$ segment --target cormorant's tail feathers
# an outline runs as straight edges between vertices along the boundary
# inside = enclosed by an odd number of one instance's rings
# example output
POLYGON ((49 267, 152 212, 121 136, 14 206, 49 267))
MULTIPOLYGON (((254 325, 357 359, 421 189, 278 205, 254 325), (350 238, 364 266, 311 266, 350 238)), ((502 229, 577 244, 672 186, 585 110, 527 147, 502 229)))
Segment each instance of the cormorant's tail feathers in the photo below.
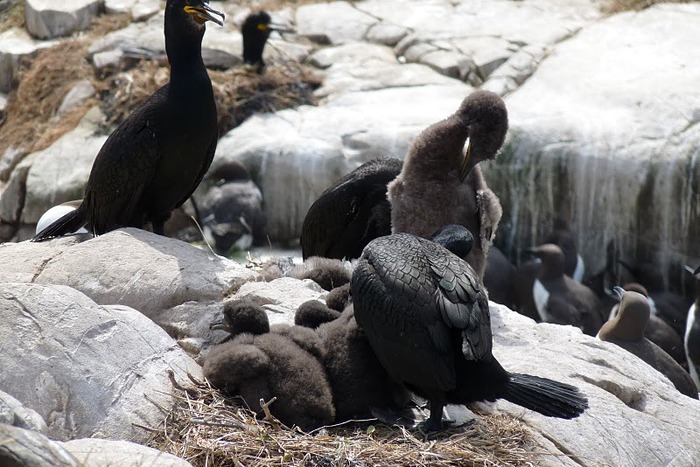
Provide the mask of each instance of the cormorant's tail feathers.
POLYGON ((518 405, 537 412, 546 416, 569 419, 579 416, 588 406, 587 398, 576 387, 548 379, 526 374, 510 374, 510 379, 505 388, 503 398, 518 405))
POLYGON ((31 240, 33 242, 38 242, 50 239, 56 237, 73 233, 80 229, 86 222, 85 210, 80 207, 67 213, 55 221, 47 227, 35 235, 31 240))

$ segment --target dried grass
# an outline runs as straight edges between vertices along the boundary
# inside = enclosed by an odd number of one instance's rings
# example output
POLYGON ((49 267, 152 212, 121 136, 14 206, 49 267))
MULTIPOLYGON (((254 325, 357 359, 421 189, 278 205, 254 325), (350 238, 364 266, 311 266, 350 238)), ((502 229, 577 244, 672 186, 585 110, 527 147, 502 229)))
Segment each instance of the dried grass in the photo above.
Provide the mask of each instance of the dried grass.
POLYGON ((699 0, 606 0, 601 7, 602 11, 609 14, 617 13, 625 11, 633 10, 637 11, 645 9, 659 3, 695 3, 699 0))
POLYGON ((326 466, 385 465, 443 466, 537 465, 539 456, 536 447, 521 422, 508 416, 482 414, 479 420, 426 438, 400 427, 366 421, 325 428, 306 434, 280 425, 276 420, 258 420, 250 412, 205 383, 194 380, 184 388, 175 382, 171 374, 177 404, 150 442, 151 446, 178 456, 197 466, 286 465, 326 466))

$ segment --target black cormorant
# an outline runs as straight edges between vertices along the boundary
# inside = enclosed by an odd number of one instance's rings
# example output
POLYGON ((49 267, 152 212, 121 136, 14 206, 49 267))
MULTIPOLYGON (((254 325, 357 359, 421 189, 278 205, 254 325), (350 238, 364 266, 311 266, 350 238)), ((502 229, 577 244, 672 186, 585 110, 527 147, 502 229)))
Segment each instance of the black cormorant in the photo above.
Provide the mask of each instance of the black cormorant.
POLYGON ((243 42, 243 60, 245 64, 255 67, 258 72, 264 71, 266 65, 263 59, 263 54, 264 48, 271 33, 275 28, 271 25, 272 21, 270 16, 266 11, 260 10, 249 14, 245 19, 241 27, 241 31, 243 42))
POLYGON ((203 366, 204 374, 213 386, 231 396, 240 396, 251 409, 258 411, 260 398, 268 402, 274 397, 278 398, 270 407, 270 412, 287 426, 297 425, 304 430, 311 430, 332 422, 335 416, 331 389, 321 362, 325 354, 319 338, 312 330, 296 326, 278 325, 270 327, 265 310, 251 302, 241 305, 227 302, 224 306, 224 323, 213 323, 212 328, 219 328, 232 332, 235 337, 213 348, 206 357, 203 366))
POLYGON ((486 91, 475 91, 465 98, 457 111, 447 118, 430 126, 421 132, 411 145, 399 176, 388 185, 388 195, 391 205, 392 233, 404 232, 427 238, 440 227, 451 224, 466 226, 477 240, 467 259, 482 281, 485 271, 487 254, 494 237, 502 212, 498 198, 488 187, 477 164, 484 160, 494 159, 505 138, 508 127, 507 111, 504 102, 497 94, 486 91), (464 145, 469 140, 466 151, 464 145))
POLYGON ((94 162, 87 184, 84 199, 78 209, 64 216, 35 236, 33 240, 41 240, 73 232, 86 223, 94 234, 98 235, 125 226, 142 228, 148 221, 152 224, 154 232, 163 235, 164 224, 173 209, 184 203, 200 182, 211 163, 218 140, 217 115, 211 82, 201 57, 201 43, 205 30, 205 22, 212 21, 221 25, 224 15, 208 6, 207 0, 167 0, 165 12, 165 45, 170 67, 170 82, 158 90, 139 108, 120 124, 103 145, 94 162))
MULTIPOLYGON (((409 234, 400 233, 373 240, 366 246, 353 274, 351 285, 355 317, 383 366, 396 382, 402 383, 430 401, 430 417, 421 427, 427 430, 441 429, 443 408, 446 403, 465 403, 503 398, 548 416, 571 418, 578 416, 587 406, 587 401, 575 387, 536 376, 508 373, 492 355, 492 338, 488 302, 479 277, 470 265, 446 248, 432 241, 409 234)), ((462 226, 448 226, 450 244, 468 248, 473 241, 472 234, 462 226), (463 238, 458 242, 454 241, 455 236, 463 238)))
POLYGON ((615 291, 619 294, 621 299, 617 315, 603 325, 598 334, 600 340, 613 343, 632 353, 664 375, 671 381, 678 391, 690 397, 698 399, 698 389, 686 370, 681 367, 676 361, 658 346, 644 337, 644 331, 650 315, 650 308, 646 297, 639 293, 625 290, 619 287, 615 287, 615 291))
POLYGON ((387 184, 401 172, 402 161, 392 158, 379 158, 368 161, 339 179, 322 193, 309 209, 304 220, 300 239, 303 259, 313 256, 341 259, 354 259, 359 257, 365 245, 375 238, 391 234, 391 206, 387 198, 387 184))

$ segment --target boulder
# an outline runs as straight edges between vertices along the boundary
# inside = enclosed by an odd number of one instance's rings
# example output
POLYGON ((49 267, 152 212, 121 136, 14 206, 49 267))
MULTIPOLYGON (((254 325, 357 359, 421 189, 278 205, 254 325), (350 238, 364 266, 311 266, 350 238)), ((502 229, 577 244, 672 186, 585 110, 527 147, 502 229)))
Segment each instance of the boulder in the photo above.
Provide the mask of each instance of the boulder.
POLYGON ((88 438, 58 443, 76 459, 81 466, 86 467, 118 466, 123 467, 140 467, 144 466, 155 467, 191 467, 190 463, 174 455, 162 452, 152 448, 131 442, 88 438))
POLYGON ((10 91, 19 69, 20 61, 24 58, 31 57, 40 49, 53 45, 52 41, 36 41, 30 37, 24 29, 16 28, 12 28, 0 33, 0 92, 6 93, 10 91))
POLYGON ((25 24, 29 33, 40 39, 47 39, 70 35, 74 32, 88 28, 93 18, 99 14, 104 8, 104 0, 73 0, 69 2, 57 2, 53 0, 25 0, 25 24))
POLYGON ((297 309, 302 303, 311 300, 323 300, 328 293, 311 279, 300 280, 290 277, 282 277, 268 282, 250 282, 243 285, 231 299, 236 300, 245 298, 263 306, 267 312, 270 324, 294 324, 294 316, 297 309))
POLYGON ((494 354, 506 370, 546 377, 575 385, 589 398, 589 408, 579 417, 572 420, 549 418, 505 401, 498 401, 493 407, 520 419, 536 434, 536 440, 551 453, 545 457, 546 465, 603 465, 634 466, 697 465, 700 461, 700 453, 697 449, 697 438, 700 434, 700 401, 681 395, 667 378, 640 359, 614 344, 606 343, 585 335, 575 327, 543 323, 537 324, 530 319, 492 302, 490 306, 494 339, 494 354))
POLYGON ((43 467, 48 465, 56 467, 79 467, 79 463, 70 453, 57 442, 52 441, 44 435, 38 432, 6 424, 0 422, 0 465, 12 467, 16 466, 29 467, 43 467))
POLYGON ((158 426, 174 402, 170 395, 172 386, 167 373, 172 370, 178 379, 186 378, 186 371, 195 376, 201 374, 201 368, 160 328, 136 310, 125 306, 101 306, 76 290, 67 286, 3 282, 0 286, 0 309, 7 325, 0 328, 0 341, 8 344, 0 357, 0 387, 42 416, 48 426, 47 434, 54 439, 64 440, 86 437, 105 437, 120 440, 146 440, 151 436, 147 428, 158 426))
POLYGON ((140 229, 128 228, 119 230, 82 242, 77 241, 90 236, 85 235, 61 238, 39 243, 24 242, 0 245, 0 263, 7 265, 0 272, 0 282, 17 282, 67 285, 79 290, 101 305, 124 305, 137 309, 161 326, 189 352, 196 357, 202 349, 208 347, 212 337, 209 327, 221 310, 221 303, 225 296, 234 292, 245 282, 260 280, 257 273, 235 262, 177 240, 160 236, 140 229))
MULTIPOLYGON (((35 224, 44 212, 56 205, 70 200, 83 198, 86 184, 95 158, 107 138, 106 135, 96 133, 98 123, 103 115, 96 106, 88 112, 75 129, 63 135, 47 148, 30 155, 31 159, 31 166, 27 172, 25 186, 21 187, 21 182, 17 183, 19 189, 24 189, 26 194, 20 222, 27 224, 35 224)), ((10 177, 11 184, 13 177, 22 175, 19 165, 10 177)), ((3 192, 3 198, 7 193, 3 192)))
POLYGON ((229 132, 220 139, 211 171, 231 158, 244 164, 263 194, 268 222, 266 231, 273 241, 289 242, 299 237, 303 220, 309 207, 326 188, 343 175, 370 159, 383 156, 403 158, 412 140, 423 128, 452 114, 472 88, 455 80, 439 85, 403 86, 372 91, 339 93, 331 98, 321 107, 306 106, 253 117, 229 132))
POLYGON ((378 19, 355 7, 353 3, 342 1, 301 5, 296 12, 296 33, 322 44, 338 44, 355 41, 359 41, 363 39, 372 25, 378 22, 378 19))
POLYGON ((43 418, 35 411, 24 406, 19 400, 0 390, 0 424, 6 424, 26 429, 45 433, 48 428, 43 418))

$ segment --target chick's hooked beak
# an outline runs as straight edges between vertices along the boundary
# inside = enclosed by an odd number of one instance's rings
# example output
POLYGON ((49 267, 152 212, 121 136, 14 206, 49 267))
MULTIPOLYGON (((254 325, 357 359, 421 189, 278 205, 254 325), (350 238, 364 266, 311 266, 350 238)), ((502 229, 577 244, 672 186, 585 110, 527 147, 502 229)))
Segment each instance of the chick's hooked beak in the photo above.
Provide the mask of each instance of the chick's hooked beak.
POLYGON ((196 6, 190 5, 185 6, 184 10, 186 13, 194 15, 195 20, 199 23, 202 24, 207 21, 211 21, 219 25, 219 26, 223 26, 223 21, 225 17, 224 13, 215 10, 207 5, 206 3, 202 2, 201 4, 196 6), (220 19, 213 15, 218 15, 222 18, 220 19))
POLYGON ((613 289, 614 294, 619 302, 620 301, 621 301, 626 291, 621 287, 617 286, 616 285, 613 289))
POLYGON ((474 165, 474 161, 471 157, 471 140, 468 140, 466 149, 462 163, 460 168, 459 175, 460 182, 462 183, 472 169, 474 165))

